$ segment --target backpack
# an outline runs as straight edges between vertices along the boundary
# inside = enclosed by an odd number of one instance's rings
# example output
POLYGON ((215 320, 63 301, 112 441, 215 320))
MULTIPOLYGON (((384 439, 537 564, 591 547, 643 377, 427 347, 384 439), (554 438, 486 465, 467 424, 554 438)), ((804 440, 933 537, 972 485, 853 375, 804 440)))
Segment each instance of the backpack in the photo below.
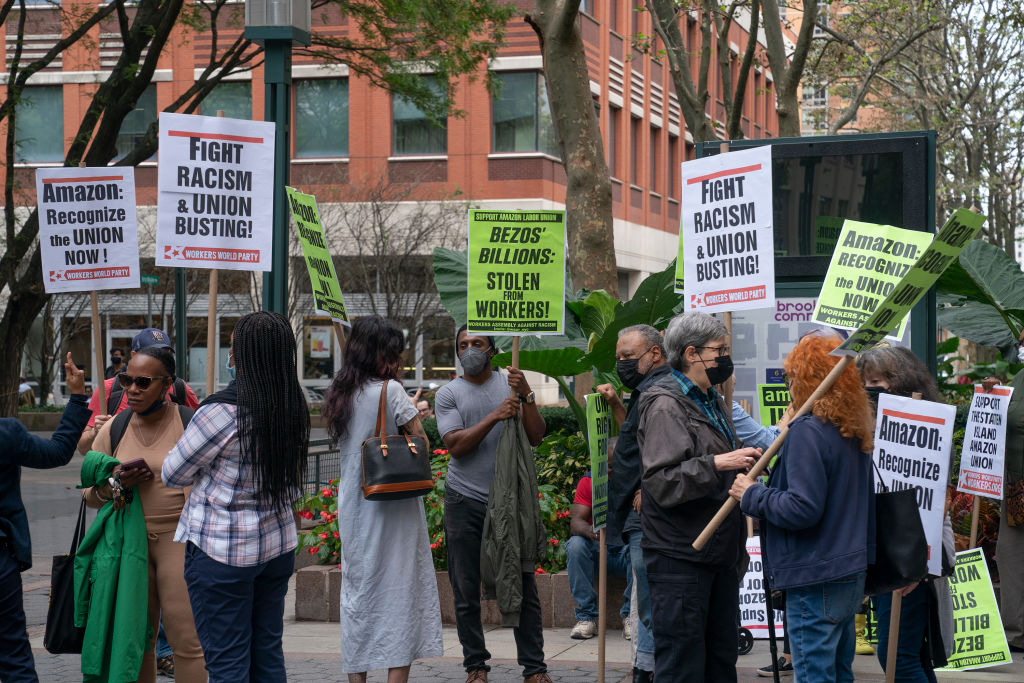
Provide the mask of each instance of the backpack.
MULTIPOLYGON (((130 419, 133 414, 132 410, 128 409, 117 414, 113 419, 110 434, 111 443, 110 452, 111 457, 115 453, 120 442, 126 432, 130 419)), ((181 420, 183 428, 187 428, 195 411, 179 402, 178 407, 179 416, 181 420)))
MULTIPOLYGON (((121 403, 124 392, 124 389, 116 380, 112 386, 109 394, 107 398, 107 415, 114 415, 121 403)), ((185 382, 180 378, 176 378, 172 388, 171 401, 182 406, 186 405, 187 391, 185 382)))

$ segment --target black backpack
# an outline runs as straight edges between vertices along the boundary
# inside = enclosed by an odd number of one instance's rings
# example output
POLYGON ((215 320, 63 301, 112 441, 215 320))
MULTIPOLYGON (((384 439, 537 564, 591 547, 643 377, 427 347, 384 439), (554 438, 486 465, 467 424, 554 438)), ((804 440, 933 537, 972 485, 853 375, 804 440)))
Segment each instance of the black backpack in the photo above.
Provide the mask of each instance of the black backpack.
MULTIPOLYGON (((116 451, 120 441, 126 432, 130 420, 133 413, 132 409, 127 409, 117 414, 113 419, 110 434, 111 443, 110 448, 110 455, 113 456, 116 451)), ((181 420, 183 428, 187 427, 195 411, 179 402, 178 407, 179 416, 181 420)))
MULTIPOLYGON (((124 388, 115 380, 111 387, 110 393, 107 398, 107 415, 114 415, 117 411, 121 403, 124 392, 124 388)), ((171 398, 172 402, 182 405, 186 405, 187 391, 185 382, 180 378, 176 378, 172 389, 171 398)))

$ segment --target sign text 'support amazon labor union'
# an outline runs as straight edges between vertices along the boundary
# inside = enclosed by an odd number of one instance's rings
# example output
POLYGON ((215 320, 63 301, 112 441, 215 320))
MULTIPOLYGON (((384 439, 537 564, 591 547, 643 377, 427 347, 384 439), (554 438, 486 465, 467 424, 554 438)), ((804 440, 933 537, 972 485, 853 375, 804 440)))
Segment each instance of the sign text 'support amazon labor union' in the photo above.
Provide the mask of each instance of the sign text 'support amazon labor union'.
POLYGON ((271 270, 275 123, 177 114, 161 112, 160 117, 160 158, 158 166, 158 217, 155 264, 168 267, 215 268, 235 270, 267 271, 271 270))
POLYGON ((334 321, 346 325, 350 324, 331 255, 329 251, 314 196, 302 193, 290 187, 286 187, 286 192, 310 278, 313 295, 315 312, 321 315, 329 316, 334 321))
POLYGON ((999 499, 1003 499, 1003 483, 1007 412, 1014 388, 1007 386, 996 386, 989 392, 985 392, 981 384, 977 384, 967 419, 963 442, 957 491, 999 499))
POLYGON ((565 267, 565 230, 564 211, 548 210, 469 210, 467 292, 468 331, 473 333, 524 334, 560 334, 563 330, 565 267))
POLYGON ((44 288, 49 293, 139 288, 139 261, 134 174, 134 169, 129 167, 101 167, 97 168, 55 168, 37 169, 36 176, 40 243, 44 288))
POLYGON ((775 307, 773 236, 771 146, 762 146, 753 149, 728 153, 682 163, 681 220, 675 291, 683 293, 687 311, 720 312, 775 307))

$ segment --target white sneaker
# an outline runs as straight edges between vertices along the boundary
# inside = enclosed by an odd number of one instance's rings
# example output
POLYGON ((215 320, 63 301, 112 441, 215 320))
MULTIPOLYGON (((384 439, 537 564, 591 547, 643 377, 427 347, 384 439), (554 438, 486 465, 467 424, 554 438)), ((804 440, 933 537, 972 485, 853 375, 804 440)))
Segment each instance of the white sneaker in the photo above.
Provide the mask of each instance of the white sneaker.
POLYGON ((624 640, 630 641, 632 637, 632 623, 631 619, 627 617, 628 618, 623 619, 623 625, 622 632, 624 640))
POLYGON ((597 631, 597 626, 596 622, 590 621, 584 621, 582 620, 577 622, 570 632, 570 637, 573 639, 577 639, 581 640, 585 639, 589 639, 595 636, 597 631))

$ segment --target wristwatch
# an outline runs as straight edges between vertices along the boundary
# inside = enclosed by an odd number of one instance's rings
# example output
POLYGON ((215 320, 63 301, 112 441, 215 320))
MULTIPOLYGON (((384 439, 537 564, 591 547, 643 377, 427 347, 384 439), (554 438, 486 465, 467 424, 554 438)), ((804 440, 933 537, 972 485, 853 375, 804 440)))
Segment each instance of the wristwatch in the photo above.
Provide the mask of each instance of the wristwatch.
POLYGON ((527 404, 535 404, 535 392, 531 391, 530 393, 524 396, 520 394, 520 399, 527 404))

